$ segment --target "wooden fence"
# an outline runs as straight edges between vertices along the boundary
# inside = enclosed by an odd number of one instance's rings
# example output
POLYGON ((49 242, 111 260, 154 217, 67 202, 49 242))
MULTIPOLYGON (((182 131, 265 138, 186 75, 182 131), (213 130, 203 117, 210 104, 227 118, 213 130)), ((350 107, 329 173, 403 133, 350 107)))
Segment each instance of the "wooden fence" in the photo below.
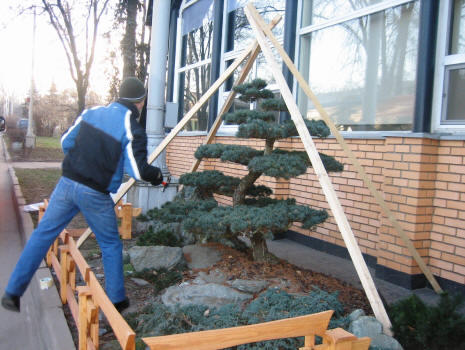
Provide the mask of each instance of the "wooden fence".
POLYGON ((359 338, 341 328, 327 330, 328 324, 334 311, 330 310, 314 314, 251 325, 189 333, 155 337, 143 338, 143 341, 148 345, 151 350, 168 350, 172 349, 183 350, 191 349, 202 350, 213 350, 262 341, 294 337, 305 337, 304 347, 302 347, 298 350, 368 350, 370 342, 370 338, 359 338), (315 345, 315 335, 321 336, 323 340, 322 344, 315 345))

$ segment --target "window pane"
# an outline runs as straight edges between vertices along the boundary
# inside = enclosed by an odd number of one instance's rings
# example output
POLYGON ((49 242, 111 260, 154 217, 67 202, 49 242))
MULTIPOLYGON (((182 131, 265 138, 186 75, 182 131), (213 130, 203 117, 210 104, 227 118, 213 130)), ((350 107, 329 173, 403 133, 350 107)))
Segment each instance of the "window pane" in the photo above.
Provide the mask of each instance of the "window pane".
POLYGON ((213 21, 208 21, 198 28, 188 33, 184 38, 185 52, 185 62, 183 59, 183 66, 193 64, 211 58, 211 53, 213 33, 213 21))
MULTIPOLYGON (((341 130, 411 130, 414 106, 418 33, 419 2, 413 2, 405 5, 314 32, 302 37, 300 43, 301 47, 300 70, 309 80, 310 85, 327 111, 341 130)), ((318 111, 300 90, 298 97, 300 109, 309 118, 319 117, 318 111)))
MULTIPOLYGON (((184 83, 184 88, 183 111, 184 115, 189 111, 208 89, 210 84, 210 64, 207 64, 185 71, 182 75, 181 79, 184 83)), ((199 111, 191 119, 184 129, 186 131, 203 131, 207 130, 208 118, 208 103, 205 103, 199 111)))
POLYGON ((465 53, 465 0, 455 0, 453 10, 453 17, 451 34, 450 47, 449 54, 461 54, 465 53))
MULTIPOLYGON (((243 8, 250 0, 238 0, 241 6, 234 11, 230 12, 228 16, 228 21, 227 29, 228 27, 230 41, 226 47, 226 51, 239 50, 244 49, 250 45, 255 38, 252 33, 252 29, 248 21, 243 8), (233 34, 230 34, 232 30, 233 34)), ((280 36, 283 34, 285 5, 285 0, 258 0, 253 2, 258 11, 268 24, 277 14, 283 15, 283 17, 279 24, 273 29, 273 34, 276 36, 280 36)))
POLYGON ((451 69, 446 72, 447 80, 447 86, 446 84, 447 91, 445 96, 447 109, 446 115, 445 117, 446 121, 459 121, 463 122, 465 119, 465 101, 464 97, 465 85, 465 67, 460 69, 451 69))
POLYGON ((335 17, 339 17, 374 4, 380 2, 380 0, 354 0, 350 1, 344 0, 303 0, 302 8, 301 27, 305 27, 311 25, 319 24, 335 17))

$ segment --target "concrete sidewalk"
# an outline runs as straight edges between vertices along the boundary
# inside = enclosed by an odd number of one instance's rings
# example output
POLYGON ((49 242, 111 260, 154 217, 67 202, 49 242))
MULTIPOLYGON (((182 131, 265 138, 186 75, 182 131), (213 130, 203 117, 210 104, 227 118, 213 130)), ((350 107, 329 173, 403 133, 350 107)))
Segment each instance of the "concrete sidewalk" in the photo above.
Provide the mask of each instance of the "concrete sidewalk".
MULTIPOLYGON (((71 350, 75 349, 71 334, 64 316, 61 301, 55 286, 46 290, 40 290, 40 278, 51 277, 49 268, 42 263, 23 297, 21 299, 21 310, 20 314, 8 311, 0 307, 0 349, 45 350, 71 350)), ((0 292, 3 293, 11 273, 19 257, 25 242, 33 230, 33 225, 29 214, 25 213, 21 209, 25 202, 11 164, 8 160, 2 135, 0 137, 0 201, 2 210, 0 210, 0 292)))

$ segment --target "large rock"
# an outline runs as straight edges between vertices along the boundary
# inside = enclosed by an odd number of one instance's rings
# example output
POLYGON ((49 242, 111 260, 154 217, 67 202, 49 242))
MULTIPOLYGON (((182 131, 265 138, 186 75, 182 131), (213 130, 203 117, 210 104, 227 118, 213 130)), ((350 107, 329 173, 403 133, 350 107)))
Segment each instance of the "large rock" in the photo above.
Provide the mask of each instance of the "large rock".
POLYGON ((168 306, 181 305, 188 305, 192 304, 199 305, 206 305, 210 307, 218 307, 222 305, 233 304, 237 304, 252 299, 252 295, 238 291, 230 287, 213 283, 208 283, 206 284, 184 284, 168 287, 161 297, 163 303, 168 306))
POLYGON ((350 324, 349 331, 358 337, 368 337, 373 338, 377 335, 382 333, 383 326, 375 317, 369 316, 361 316, 350 324))
POLYGON ((379 334, 374 337, 371 340, 370 346, 370 350, 403 350, 403 348, 399 342, 395 339, 385 334, 379 334))
POLYGON ((237 280, 228 281, 227 283, 233 288, 243 292, 254 294, 258 293, 265 289, 270 284, 266 281, 262 280, 251 280, 235 279, 237 280))
POLYGON ((128 250, 128 255, 129 253, 131 263, 136 271, 140 272, 145 269, 157 270, 163 268, 170 269, 184 262, 183 254, 181 248, 177 247, 155 246, 134 246, 128 250))
POLYGON ((183 252, 186 258, 188 265, 189 269, 201 269, 210 267, 221 259, 221 254, 216 250, 212 248, 206 246, 196 245, 188 245, 183 247, 183 252))
POLYGON ((349 327, 349 331, 359 338, 362 337, 371 337, 370 350, 401 350, 403 349, 399 342, 395 339, 383 333, 383 327, 381 323, 374 317, 370 316, 364 316, 363 310, 356 310, 349 315, 349 319, 352 321, 349 327))

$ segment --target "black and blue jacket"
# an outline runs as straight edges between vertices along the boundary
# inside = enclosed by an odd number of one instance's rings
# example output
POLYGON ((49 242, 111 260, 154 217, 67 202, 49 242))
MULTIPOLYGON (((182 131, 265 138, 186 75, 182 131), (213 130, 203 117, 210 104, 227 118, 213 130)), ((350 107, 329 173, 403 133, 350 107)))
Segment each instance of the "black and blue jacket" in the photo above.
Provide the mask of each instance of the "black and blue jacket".
POLYGON ((147 163, 147 137, 145 131, 137 120, 139 113, 134 104, 123 101, 118 101, 105 106, 97 107, 83 111, 73 124, 62 136, 61 143, 65 156, 62 166, 62 172, 64 176, 103 193, 116 192, 121 184, 124 172, 137 180, 144 180, 156 185, 160 184, 163 179, 160 169, 147 163))

